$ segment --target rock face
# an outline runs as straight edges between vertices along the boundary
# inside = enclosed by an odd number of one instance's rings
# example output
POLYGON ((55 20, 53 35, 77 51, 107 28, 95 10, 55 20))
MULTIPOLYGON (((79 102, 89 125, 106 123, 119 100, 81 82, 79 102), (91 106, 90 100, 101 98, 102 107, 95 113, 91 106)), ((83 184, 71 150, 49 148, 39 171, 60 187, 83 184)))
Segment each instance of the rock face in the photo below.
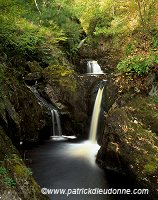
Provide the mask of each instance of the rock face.
POLYGON ((48 133, 44 131, 47 129, 47 121, 46 123, 47 111, 43 107, 39 105, 37 100, 33 94, 26 86, 22 80, 18 78, 17 74, 11 73, 7 71, 6 74, 5 80, 0 80, 1 84, 0 85, 0 195, 1 199, 6 200, 14 199, 17 200, 26 200, 30 199, 41 200, 48 199, 42 195, 39 187, 33 178, 31 170, 26 167, 21 158, 18 152, 15 147, 17 147, 21 151, 23 147, 20 144, 21 140, 25 144, 25 141, 34 141, 48 133))
POLYGON ((91 77, 87 75, 77 75, 73 69, 62 66, 53 66, 46 69, 43 74, 44 79, 44 83, 39 84, 39 89, 38 89, 42 96, 50 102, 60 111, 61 115, 61 121, 63 130, 63 134, 72 135, 78 135, 87 136, 89 128, 89 120, 91 116, 92 109, 90 105, 91 92, 93 87, 98 84, 101 78, 96 76, 91 77))
POLYGON ((46 125, 45 116, 46 110, 42 107, 39 105, 37 100, 31 91, 23 84, 21 84, 12 80, 13 81, 9 81, 9 83, 2 86, 1 102, 0 115, 0 119, 2 126, 15 145, 18 146, 20 140, 34 140, 38 139, 39 133, 40 130, 42 132, 46 125))
POLYGON ((97 156, 97 161, 100 166, 104 168, 109 167, 125 173, 134 177, 136 181, 140 183, 144 188, 148 188, 153 199, 158 199, 158 134, 158 101, 157 97, 142 96, 134 95, 129 93, 123 96, 117 100, 110 110, 106 118, 106 125, 103 139, 102 144, 97 156))
POLYGON ((39 187, 32 177, 32 173, 30 169, 26 167, 21 158, 19 154, 15 148, 12 144, 11 140, 6 136, 2 127, 0 125, 0 195, 1 199, 6 200, 11 200, 9 199, 18 200, 26 200, 30 199, 35 200, 44 200, 48 199, 47 197, 42 195, 39 187))

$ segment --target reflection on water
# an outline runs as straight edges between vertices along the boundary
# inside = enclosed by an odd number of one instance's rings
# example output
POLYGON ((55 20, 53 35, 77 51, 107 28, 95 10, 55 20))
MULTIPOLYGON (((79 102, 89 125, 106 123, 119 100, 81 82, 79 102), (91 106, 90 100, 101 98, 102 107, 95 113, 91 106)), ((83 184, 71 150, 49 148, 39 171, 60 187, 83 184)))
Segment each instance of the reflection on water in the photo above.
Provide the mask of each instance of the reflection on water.
MULTIPOLYGON (((52 138, 48 141, 41 145, 28 151, 27 157, 33 160, 30 167, 33 169, 33 173, 35 178, 41 187, 52 188, 66 189, 89 188, 93 189, 94 188, 98 188, 102 189, 107 188, 107 185, 104 177, 104 173, 95 163, 95 156, 99 147, 97 144, 93 144, 88 141, 79 142, 75 139, 69 138, 63 137, 65 138, 52 138)), ((107 195, 85 195, 72 195, 68 196, 62 195, 50 195, 49 197, 54 200, 66 200, 64 199, 75 200, 107 200, 112 199, 107 195)))

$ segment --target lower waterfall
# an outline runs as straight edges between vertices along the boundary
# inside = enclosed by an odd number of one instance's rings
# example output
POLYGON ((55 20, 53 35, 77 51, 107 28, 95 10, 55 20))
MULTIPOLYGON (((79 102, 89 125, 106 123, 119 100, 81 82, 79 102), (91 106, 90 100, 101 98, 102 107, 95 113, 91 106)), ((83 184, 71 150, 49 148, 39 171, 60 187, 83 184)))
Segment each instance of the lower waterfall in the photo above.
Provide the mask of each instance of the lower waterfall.
POLYGON ((101 108, 101 104, 103 93, 104 88, 105 84, 106 81, 104 79, 101 83, 100 87, 99 87, 98 91, 94 105, 92 117, 90 128, 89 139, 92 143, 95 143, 96 142, 97 132, 98 124, 99 116, 101 108))

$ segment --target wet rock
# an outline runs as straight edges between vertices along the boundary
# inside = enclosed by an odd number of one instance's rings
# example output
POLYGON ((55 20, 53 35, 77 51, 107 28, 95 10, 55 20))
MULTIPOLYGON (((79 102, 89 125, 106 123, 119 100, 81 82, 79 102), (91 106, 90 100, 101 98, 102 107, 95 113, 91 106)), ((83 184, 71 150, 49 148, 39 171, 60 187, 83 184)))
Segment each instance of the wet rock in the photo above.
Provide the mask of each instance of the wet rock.
POLYGON ((42 67, 40 66, 38 62, 34 61, 30 62, 32 61, 28 61, 26 67, 26 71, 27 71, 31 73, 42 72, 42 67))
POLYGON ((69 134, 82 135, 86 136, 88 135, 91 116, 93 108, 90 104, 91 92, 94 87, 102 80, 105 75, 97 76, 90 76, 85 74, 83 75, 77 75, 73 69, 62 66, 50 66, 49 68, 45 69, 44 74, 44 84, 39 84, 39 90, 42 96, 53 104, 60 111, 61 115, 61 119, 63 130, 64 128, 63 134, 69 134))
POLYGON ((23 84, 22 83, 18 83, 16 79, 16 81, 9 80, 11 81, 7 83, 6 84, 1 86, 2 88, 1 105, 2 105, 0 109, 0 121, 7 134, 12 140, 14 144, 18 147, 20 142, 20 140, 37 140, 39 136, 39 131, 41 131, 47 126, 47 122, 45 120, 47 113, 46 109, 39 104, 36 98, 32 92, 23 84))
POLYGON ((153 86, 152 84, 152 87, 149 93, 150 96, 158 96, 158 84, 154 84, 153 86))
POLYGON ((31 86, 34 85, 39 82, 42 81, 42 74, 40 72, 36 72, 34 73, 30 73, 26 76, 25 76, 24 80, 25 78, 25 82, 26 84, 31 86))

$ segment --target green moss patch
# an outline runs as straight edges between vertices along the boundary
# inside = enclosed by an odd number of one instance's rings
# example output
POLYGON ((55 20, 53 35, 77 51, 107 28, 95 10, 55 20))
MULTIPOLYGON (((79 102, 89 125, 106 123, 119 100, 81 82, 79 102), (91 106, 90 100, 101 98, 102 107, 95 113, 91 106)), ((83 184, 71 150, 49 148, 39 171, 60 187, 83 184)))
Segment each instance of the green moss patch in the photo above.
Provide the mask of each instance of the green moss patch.
POLYGON ((49 82, 53 82, 66 90, 70 91, 71 92, 75 92, 77 87, 77 82, 75 77, 75 73, 74 70, 71 69, 65 66, 53 65, 51 66, 49 66, 46 70, 45 68, 44 74, 49 82))

